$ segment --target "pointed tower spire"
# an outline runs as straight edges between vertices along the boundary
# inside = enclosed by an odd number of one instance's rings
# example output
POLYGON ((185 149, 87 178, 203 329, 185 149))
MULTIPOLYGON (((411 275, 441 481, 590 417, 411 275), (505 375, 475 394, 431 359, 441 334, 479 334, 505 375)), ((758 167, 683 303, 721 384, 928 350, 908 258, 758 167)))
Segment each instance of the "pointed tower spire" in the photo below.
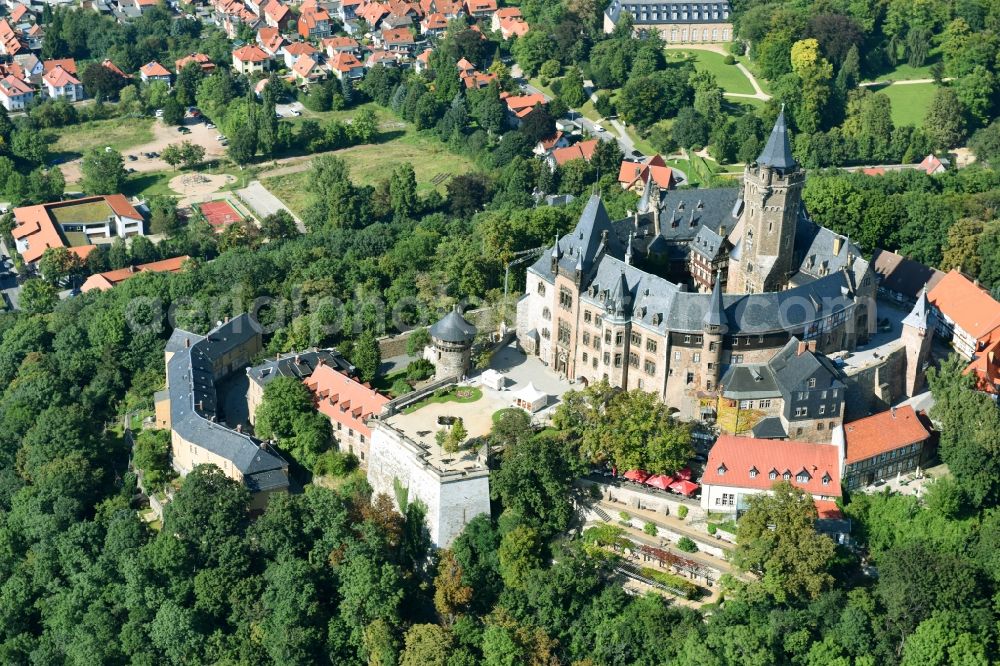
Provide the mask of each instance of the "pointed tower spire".
POLYGON ((703 324, 706 330, 713 331, 724 332, 728 327, 728 320, 726 316, 722 297, 721 278, 721 270, 717 272, 710 300, 708 309, 703 319, 703 324))
POLYGON ((904 319, 902 323, 905 326, 911 326, 919 330, 928 330, 930 309, 925 286, 918 295, 916 303, 911 311, 904 319))
POLYGON ((563 255, 559 246, 559 238, 557 233, 555 238, 555 242, 550 254, 550 255, 553 260, 558 260, 563 255))
POLYGON ((783 104, 766 145, 757 160, 758 164, 785 171, 794 169, 798 166, 792 154, 784 111, 783 104))

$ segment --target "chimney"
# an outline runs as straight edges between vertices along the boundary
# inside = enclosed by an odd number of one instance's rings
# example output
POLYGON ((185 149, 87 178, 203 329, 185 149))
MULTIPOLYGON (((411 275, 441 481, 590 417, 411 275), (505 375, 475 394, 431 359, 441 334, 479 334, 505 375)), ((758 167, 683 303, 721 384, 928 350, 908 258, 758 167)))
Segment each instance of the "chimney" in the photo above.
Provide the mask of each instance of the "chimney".
POLYGON ((190 346, 190 338, 185 338, 185 348, 189 348, 190 346))
POLYGON ((203 410, 203 402, 204 401, 200 400, 198 402, 198 410, 201 411, 203 410))
POLYGON ((719 233, 720 237, 725 238, 726 238, 727 234, 727 227, 724 225, 720 225, 718 234, 719 233))
POLYGON ((238 433, 242 433, 242 424, 237 424, 235 430, 238 433))
POLYGON ((840 253, 843 241, 843 238, 838 235, 834 237, 833 244, 833 252, 834 256, 838 256, 840 253))
POLYGON ((807 341, 799 341, 797 349, 797 355, 801 355, 806 352, 809 348, 807 341))
POLYGON ((694 227, 696 223, 695 220, 695 209, 692 209, 690 214, 689 221, 689 225, 690 227, 694 227))

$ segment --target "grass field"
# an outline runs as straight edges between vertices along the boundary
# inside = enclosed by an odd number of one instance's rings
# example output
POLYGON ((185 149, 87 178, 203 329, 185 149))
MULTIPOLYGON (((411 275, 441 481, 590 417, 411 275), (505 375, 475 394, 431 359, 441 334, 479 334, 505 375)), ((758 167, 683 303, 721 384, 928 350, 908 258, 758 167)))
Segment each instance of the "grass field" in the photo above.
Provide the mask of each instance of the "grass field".
POLYGON ((681 60, 685 57, 693 58, 695 67, 699 71, 707 71, 715 75, 718 85, 726 92, 744 94, 751 94, 755 92, 748 78, 734 65, 725 64, 725 56, 715 52, 700 50, 678 50, 672 49, 667 51, 668 62, 681 60))
POLYGON ((908 124, 917 126, 921 125, 936 91, 936 86, 932 83, 919 83, 907 85, 892 85, 880 88, 876 91, 886 95, 890 98, 892 107, 892 120, 895 125, 899 126, 908 124))
POLYGON ((159 195, 178 196, 169 186, 169 181, 178 173, 173 171, 154 171, 131 174, 128 178, 123 188, 123 194, 130 196, 142 195, 146 197, 159 195))
POLYGON ((73 205, 59 206, 51 208, 50 212, 57 222, 62 225, 78 223, 94 223, 104 221, 112 214, 110 206, 103 200, 73 205))
MULTIPOLYGON (((414 167, 419 193, 424 194, 437 187, 442 190, 447 178, 436 184, 432 181, 446 175, 460 175, 474 170, 474 165, 469 159, 449 152, 442 143, 435 138, 417 133, 406 133, 385 143, 360 145, 332 153, 345 160, 350 168, 351 178, 355 183, 373 185, 379 180, 388 177, 395 166, 408 162, 414 167)), ((300 213, 308 203, 312 195, 304 189, 310 173, 306 171, 261 179, 264 185, 295 212, 300 213)))
POLYGON ((77 124, 55 129, 50 132, 55 137, 49 149, 52 153, 65 159, 71 159, 82 155, 91 148, 109 146, 121 152, 126 152, 129 148, 150 142, 154 137, 152 129, 153 118, 115 118, 77 124))
POLYGON ((928 79, 932 78, 931 68, 940 58, 939 54, 940 50, 936 48, 932 48, 924 65, 920 67, 913 67, 904 62, 898 65, 893 69, 883 73, 879 74, 872 79, 866 79, 866 81, 894 81, 920 79, 928 79))

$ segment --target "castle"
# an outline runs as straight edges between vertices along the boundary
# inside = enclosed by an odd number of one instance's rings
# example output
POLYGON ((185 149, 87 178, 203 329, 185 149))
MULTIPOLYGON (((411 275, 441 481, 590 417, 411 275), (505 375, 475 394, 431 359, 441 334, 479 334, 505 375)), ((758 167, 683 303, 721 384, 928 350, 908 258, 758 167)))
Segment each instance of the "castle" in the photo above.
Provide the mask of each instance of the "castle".
POLYGON ((822 355, 853 348, 867 341, 876 328, 876 281, 872 268, 851 241, 811 221, 800 201, 805 175, 792 156, 783 110, 759 158, 745 167, 742 190, 725 188, 662 192, 652 183, 645 189, 635 214, 612 222, 599 196, 591 196, 574 231, 557 239, 550 251, 528 268, 525 293, 517 304, 517 335, 521 346, 564 376, 585 384, 605 379, 614 386, 653 392, 685 418, 714 420, 722 376, 731 365, 766 363, 794 337, 822 355))

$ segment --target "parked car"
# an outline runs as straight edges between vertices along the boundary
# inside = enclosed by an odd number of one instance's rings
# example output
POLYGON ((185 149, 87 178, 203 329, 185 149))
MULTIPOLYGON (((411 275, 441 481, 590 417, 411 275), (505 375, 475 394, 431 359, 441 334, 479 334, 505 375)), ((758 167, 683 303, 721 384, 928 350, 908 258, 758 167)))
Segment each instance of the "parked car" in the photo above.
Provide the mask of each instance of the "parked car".
POLYGON ((157 109, 155 112, 155 117, 158 118, 162 118, 164 114, 164 110, 162 109, 157 109))
POLYGON ((136 155, 130 154, 126 158, 130 161, 135 161, 138 159, 136 155))
POLYGON ((188 134, 192 131, 188 128, 183 126, 178 128, 178 131, 182 134, 188 134))
POLYGON ((216 140, 221 141, 225 141, 226 139, 225 135, 219 134, 216 136, 216 140))
POLYGON ((605 128, 600 124, 595 124, 594 126, 596 131, 600 133, 602 133, 606 132, 605 128))
POLYGON ((296 110, 292 110, 290 113, 291 116, 295 117, 299 117, 303 114, 300 111, 296 110))
POLYGON ((206 122, 206 128, 211 129, 217 128, 216 127, 216 125, 210 122, 206 122))

